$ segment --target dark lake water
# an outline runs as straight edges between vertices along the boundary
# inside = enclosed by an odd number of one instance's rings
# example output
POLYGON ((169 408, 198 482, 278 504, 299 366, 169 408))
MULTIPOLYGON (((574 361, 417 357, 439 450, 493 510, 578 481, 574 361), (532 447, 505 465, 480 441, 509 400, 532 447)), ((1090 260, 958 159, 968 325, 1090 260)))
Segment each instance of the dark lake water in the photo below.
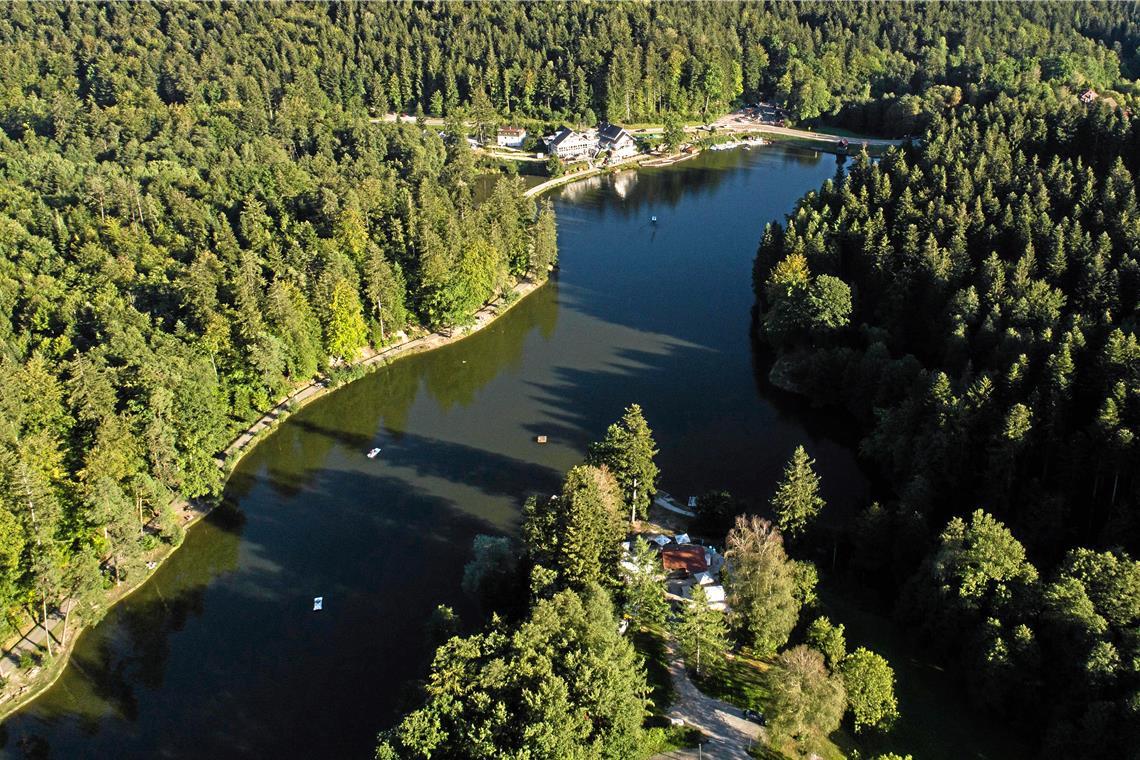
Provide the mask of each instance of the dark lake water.
POLYGON ((227 486, 226 505, 190 532, 182 549, 141 589, 82 637, 68 670, 50 692, 8 721, 2 732, 8 754, 47 751, 53 757, 368 757, 376 734, 406 706, 409 682, 423 675, 429 653, 424 624, 438 603, 472 614, 458 586, 474 534, 514 532, 522 500, 531 492, 551 489, 627 404, 640 402, 660 444, 664 487, 680 496, 722 486, 759 504, 766 500, 795 445, 803 443, 817 460, 830 510, 841 516, 862 499, 867 485, 837 423, 789 401, 759 381, 749 335, 752 258, 764 223, 790 211, 796 199, 836 172, 834 157, 771 146, 762 150, 714 152, 675 167, 596 178, 564 189, 556 198, 562 268, 556 278, 486 330, 442 350, 400 361, 302 410, 245 458, 227 486), (372 461, 363 454, 375 445, 384 450, 372 461), (317 595, 324 596, 323 612, 310 609, 317 595), (546 447, 533 443, 536 434, 550 436, 546 447))

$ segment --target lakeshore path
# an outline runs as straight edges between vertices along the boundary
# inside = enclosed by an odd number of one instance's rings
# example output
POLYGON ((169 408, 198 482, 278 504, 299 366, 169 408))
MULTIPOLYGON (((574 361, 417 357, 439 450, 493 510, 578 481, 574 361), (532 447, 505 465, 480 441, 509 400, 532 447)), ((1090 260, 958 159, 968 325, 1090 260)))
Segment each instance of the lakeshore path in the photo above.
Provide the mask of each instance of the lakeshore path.
MULTIPOLYGON (((48 615, 47 626, 43 624, 38 624, 22 636, 16 644, 4 652, 0 660, 0 679, 6 679, 19 669, 21 656, 32 655, 45 649, 50 629, 51 641, 58 647, 61 639, 53 634, 64 623, 67 612, 73 603, 70 599, 61 608, 53 611, 48 615)), ((0 698, 1 703, 12 697, 4 693, 0 698)))
MULTIPOLYGON (((49 613, 46 621, 35 624, 17 639, 13 636, 0 657, 0 679, 19 678, 9 689, 0 689, 0 720, 50 687, 65 665, 57 661, 53 664, 51 681, 37 683, 38 667, 23 673, 20 668, 21 657, 45 650, 49 635, 55 647, 53 651, 57 658, 67 659, 81 627, 74 624, 65 637, 56 635, 74 601, 66 600, 59 608, 49 613)), ((368 367, 387 362, 400 356, 430 350, 461 339, 491 324, 494 319, 540 286, 544 281, 524 279, 515 285, 512 296, 507 299, 500 298, 477 311, 472 323, 445 333, 435 332, 419 337, 407 339, 378 351, 370 351, 353 364, 368 367)), ((290 412, 332 390, 325 380, 315 380, 295 390, 233 439, 215 461, 222 469, 236 464, 258 438, 290 412)), ((184 526, 188 527, 209 513, 214 504, 199 500, 179 500, 173 506, 184 526)), ((123 587, 113 598, 112 605, 144 584, 152 573, 148 572, 136 583, 123 587)), ((155 558, 156 566, 174 553, 172 549, 155 558)))
MULTIPOLYGON (((390 361, 400 356, 434 349, 476 332, 489 324, 504 311, 541 285, 543 281, 523 279, 513 289, 514 294, 509 303, 499 299, 481 308, 475 315, 472 324, 446 332, 434 332, 420 337, 403 340, 377 351, 369 350, 365 356, 354 362, 354 366, 370 367, 390 361)), ((298 408, 329 392, 330 388, 324 380, 316 380, 294 391, 236 437, 230 443, 219 457, 219 464, 234 464, 257 437, 280 420, 291 409, 298 408)))
POLYGON ((693 748, 673 751, 656 755, 650 760, 691 760, 702 756, 716 760, 751 760, 749 750, 761 737, 763 731, 759 725, 742 717, 741 710, 725 702, 705 695, 693 683, 676 651, 674 642, 669 642, 668 647, 670 662, 669 668, 675 693, 675 702, 667 713, 667 717, 683 719, 686 725, 699 729, 707 736, 699 749, 693 748))

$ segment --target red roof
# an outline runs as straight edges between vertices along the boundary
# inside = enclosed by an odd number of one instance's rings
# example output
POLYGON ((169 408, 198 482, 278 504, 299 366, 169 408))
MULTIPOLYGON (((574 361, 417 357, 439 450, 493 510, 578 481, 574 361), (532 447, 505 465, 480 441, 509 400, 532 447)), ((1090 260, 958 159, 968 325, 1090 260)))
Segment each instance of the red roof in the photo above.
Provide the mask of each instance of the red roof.
POLYGON ((706 559, 704 546, 688 545, 670 545, 663 548, 661 554, 662 563, 666 571, 682 570, 692 573, 708 571, 708 564, 706 559))

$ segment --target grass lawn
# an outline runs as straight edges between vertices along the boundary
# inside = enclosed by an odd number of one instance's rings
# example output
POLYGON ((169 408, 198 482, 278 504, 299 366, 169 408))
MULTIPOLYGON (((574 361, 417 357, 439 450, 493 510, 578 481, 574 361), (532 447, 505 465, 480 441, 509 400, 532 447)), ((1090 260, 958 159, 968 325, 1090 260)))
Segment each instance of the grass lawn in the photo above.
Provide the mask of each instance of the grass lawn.
POLYGON ((654 715, 663 715, 669 708, 673 700, 673 690, 671 677, 668 668, 668 657, 665 644, 665 632, 660 629, 644 629, 631 632, 631 639, 636 649, 645 660, 648 684, 651 690, 652 711, 654 715))
POLYGON ((770 695, 767 679, 771 664, 767 660, 755 658, 745 651, 705 667, 701 676, 693 678, 696 685, 705 693, 742 708, 749 708, 765 713, 769 703, 770 695))
POLYGON ((651 727, 645 731, 640 753, 640 758, 649 758, 657 754, 680 749, 695 747, 703 736, 699 730, 688 726, 668 726, 664 727, 651 727))

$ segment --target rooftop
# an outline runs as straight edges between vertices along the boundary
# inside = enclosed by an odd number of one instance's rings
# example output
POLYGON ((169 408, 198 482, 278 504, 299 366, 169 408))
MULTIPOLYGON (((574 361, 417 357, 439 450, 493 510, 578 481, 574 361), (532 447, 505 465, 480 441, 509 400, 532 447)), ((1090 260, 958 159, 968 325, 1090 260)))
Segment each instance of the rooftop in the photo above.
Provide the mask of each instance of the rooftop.
POLYGON ((682 570, 691 573, 703 572, 708 570, 708 563, 704 546, 691 545, 671 545, 663 547, 661 553, 662 564, 666 571, 682 570))

